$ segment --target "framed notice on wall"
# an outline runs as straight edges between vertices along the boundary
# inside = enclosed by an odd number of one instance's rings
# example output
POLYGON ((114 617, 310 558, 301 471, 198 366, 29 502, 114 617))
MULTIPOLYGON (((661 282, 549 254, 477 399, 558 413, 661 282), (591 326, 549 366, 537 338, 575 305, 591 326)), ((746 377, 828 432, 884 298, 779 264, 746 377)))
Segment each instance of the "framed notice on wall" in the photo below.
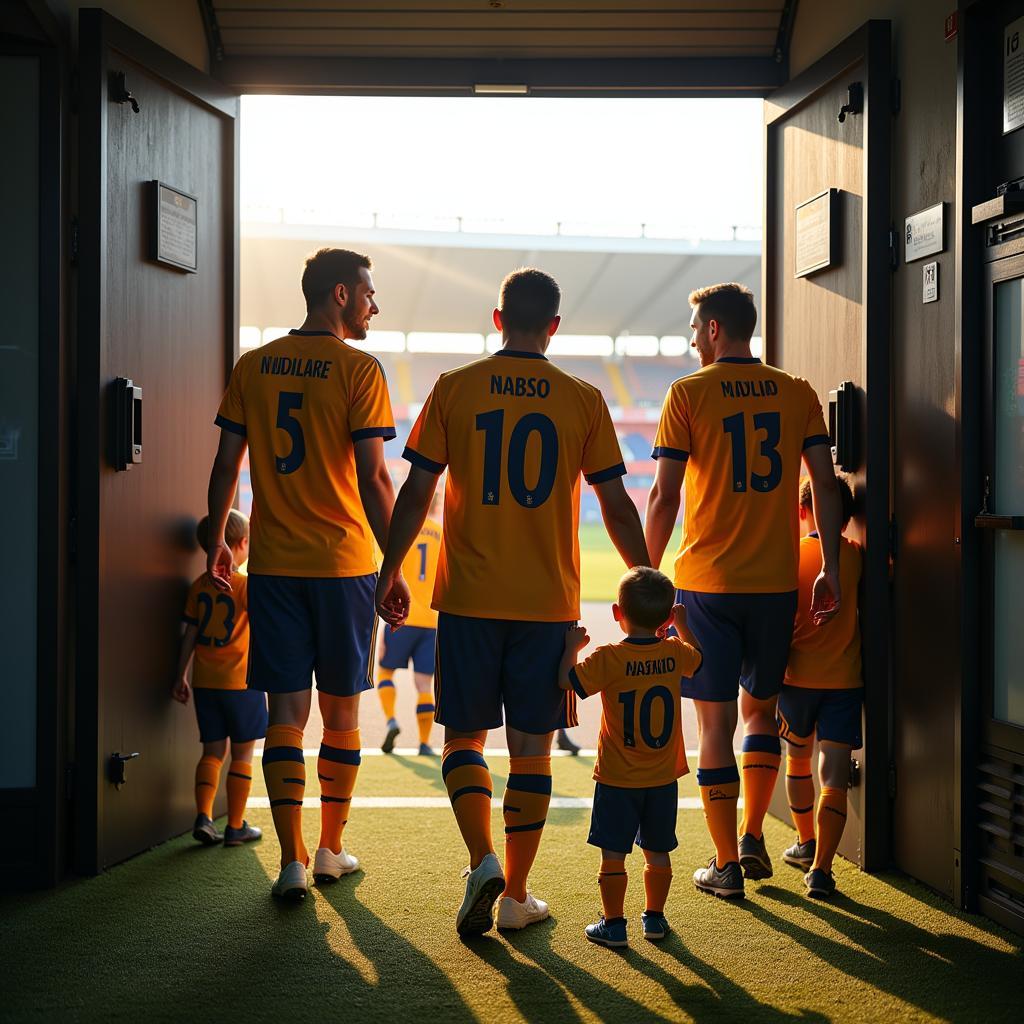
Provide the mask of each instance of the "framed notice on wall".
POLYGON ((836 265, 839 261, 839 193, 837 189, 831 188, 795 207, 795 278, 803 277, 836 265))
POLYGON ((1003 66, 1003 133, 1005 134, 1024 126, 1024 18, 1020 18, 1007 25, 1004 31, 1002 60, 1003 66))
POLYGON ((152 229, 152 258, 158 262, 182 270, 193 273, 197 272, 198 226, 196 197, 159 181, 152 181, 153 224, 152 229))

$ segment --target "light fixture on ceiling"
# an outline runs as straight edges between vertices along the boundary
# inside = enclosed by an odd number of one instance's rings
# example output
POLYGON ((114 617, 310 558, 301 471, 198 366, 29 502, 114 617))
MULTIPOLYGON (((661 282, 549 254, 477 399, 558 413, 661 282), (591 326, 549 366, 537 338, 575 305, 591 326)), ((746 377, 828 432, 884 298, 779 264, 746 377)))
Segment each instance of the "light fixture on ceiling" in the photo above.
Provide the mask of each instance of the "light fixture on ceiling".
POLYGON ((473 90, 475 95, 527 95, 529 91, 527 84, 499 83, 478 83, 474 85, 473 90))

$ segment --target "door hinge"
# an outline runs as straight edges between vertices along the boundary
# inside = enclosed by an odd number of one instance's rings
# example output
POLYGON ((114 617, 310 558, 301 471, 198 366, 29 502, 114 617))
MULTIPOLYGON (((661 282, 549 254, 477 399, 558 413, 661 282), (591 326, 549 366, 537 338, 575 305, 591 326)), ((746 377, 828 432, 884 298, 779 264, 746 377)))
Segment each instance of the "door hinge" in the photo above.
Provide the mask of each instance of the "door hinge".
POLYGON ((895 224, 891 222, 889 232, 889 263, 891 271, 895 271, 898 266, 898 254, 899 236, 897 232, 895 224))
POLYGON ((897 772, 895 762, 890 761, 888 768, 888 795, 890 799, 895 799, 897 791, 897 772))
POLYGON ((895 77, 891 80, 890 87, 890 102, 891 112, 894 116, 899 114, 901 110, 902 94, 901 78, 895 77))
POLYGON ((69 252, 70 266, 77 267, 79 260, 79 220, 77 216, 72 216, 70 224, 69 241, 69 252))
POLYGON ((889 521, 888 530, 888 541, 889 555, 891 560, 895 560, 897 555, 898 541, 898 532, 896 520, 893 516, 889 521))

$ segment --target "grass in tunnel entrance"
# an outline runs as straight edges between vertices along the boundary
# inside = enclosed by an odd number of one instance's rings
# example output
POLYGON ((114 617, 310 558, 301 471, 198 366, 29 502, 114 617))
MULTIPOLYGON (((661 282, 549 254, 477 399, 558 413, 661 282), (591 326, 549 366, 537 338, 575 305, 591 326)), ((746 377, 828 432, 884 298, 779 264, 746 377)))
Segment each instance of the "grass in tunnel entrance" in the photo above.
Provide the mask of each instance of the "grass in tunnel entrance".
MULTIPOLYGON (((253 810, 248 817, 269 832, 264 842, 235 849, 197 847, 188 836, 169 842, 96 878, 71 882, 54 891, 0 899, 0 956, 4 980, 0 1009, 2 1020, 167 1020, 194 1019, 394 1021, 398 1020, 479 1021, 797 1021, 1018 1020, 1024 970, 1022 942, 979 918, 958 914, 919 886, 895 876, 869 876, 842 862, 836 871, 842 894, 831 904, 805 900, 799 873, 779 862, 791 830, 772 820, 766 830, 777 873, 767 882, 749 885, 747 901, 729 904, 695 892, 689 873, 710 854, 700 811, 680 811, 674 883, 666 913, 677 931, 663 945, 646 944, 638 934, 643 900, 641 858, 631 854, 628 902, 632 948, 620 954, 586 943, 582 930, 600 911, 596 880, 599 853, 586 845, 588 810, 552 810, 530 886, 552 905, 552 919, 521 932, 460 942, 453 928, 466 854, 448 809, 417 809, 354 809, 345 840, 366 869, 294 905, 279 906, 268 895, 279 857, 269 811, 253 810)), ((368 787, 377 772, 400 772, 401 764, 367 758, 361 771, 368 787)), ((307 843, 316 844, 318 814, 303 812, 307 843)), ((501 815, 493 815, 494 836, 500 836, 501 815)))

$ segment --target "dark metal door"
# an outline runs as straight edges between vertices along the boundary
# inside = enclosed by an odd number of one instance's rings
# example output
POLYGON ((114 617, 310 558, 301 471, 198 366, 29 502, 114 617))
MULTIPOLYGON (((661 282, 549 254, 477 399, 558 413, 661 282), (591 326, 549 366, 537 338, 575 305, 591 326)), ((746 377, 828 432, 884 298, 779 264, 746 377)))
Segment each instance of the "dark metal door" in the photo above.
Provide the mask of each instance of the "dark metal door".
MULTIPOLYGON (((872 21, 766 101, 766 181, 764 287, 764 334, 768 361, 812 382, 828 415, 830 394, 847 382, 854 398, 845 429, 842 414, 834 417, 859 508, 847 534, 864 546, 864 577, 860 604, 865 676, 864 749, 854 754, 848 823, 840 853, 868 869, 886 862, 889 848, 888 742, 889 702, 889 426, 890 246, 889 187, 890 139, 890 23, 872 21), (820 196, 816 224, 827 214, 830 190, 835 190, 828 239, 808 226, 806 206, 801 212, 801 233, 797 233, 798 208, 820 196), (800 271, 821 263, 828 264, 807 274, 800 271)), ((784 787, 780 783, 771 809, 789 821, 784 787)))
MULTIPOLYGON (((205 508, 207 479, 217 439, 212 420, 237 346, 237 97, 98 10, 85 10, 80 19, 79 192, 80 247, 78 293, 78 587, 76 645, 76 860, 80 870, 99 870, 188 828, 193 813, 192 778, 199 744, 194 716, 169 700, 185 588, 204 565, 193 539, 195 521, 205 508), (195 273, 154 260, 156 180, 196 198, 195 273), (128 378, 141 390, 142 406, 122 409, 116 378, 128 378), (116 755, 133 755, 120 787, 111 782, 116 755), (142 448, 125 458, 118 446, 127 431, 142 448)), ((186 226, 176 256, 192 249, 186 226)))

